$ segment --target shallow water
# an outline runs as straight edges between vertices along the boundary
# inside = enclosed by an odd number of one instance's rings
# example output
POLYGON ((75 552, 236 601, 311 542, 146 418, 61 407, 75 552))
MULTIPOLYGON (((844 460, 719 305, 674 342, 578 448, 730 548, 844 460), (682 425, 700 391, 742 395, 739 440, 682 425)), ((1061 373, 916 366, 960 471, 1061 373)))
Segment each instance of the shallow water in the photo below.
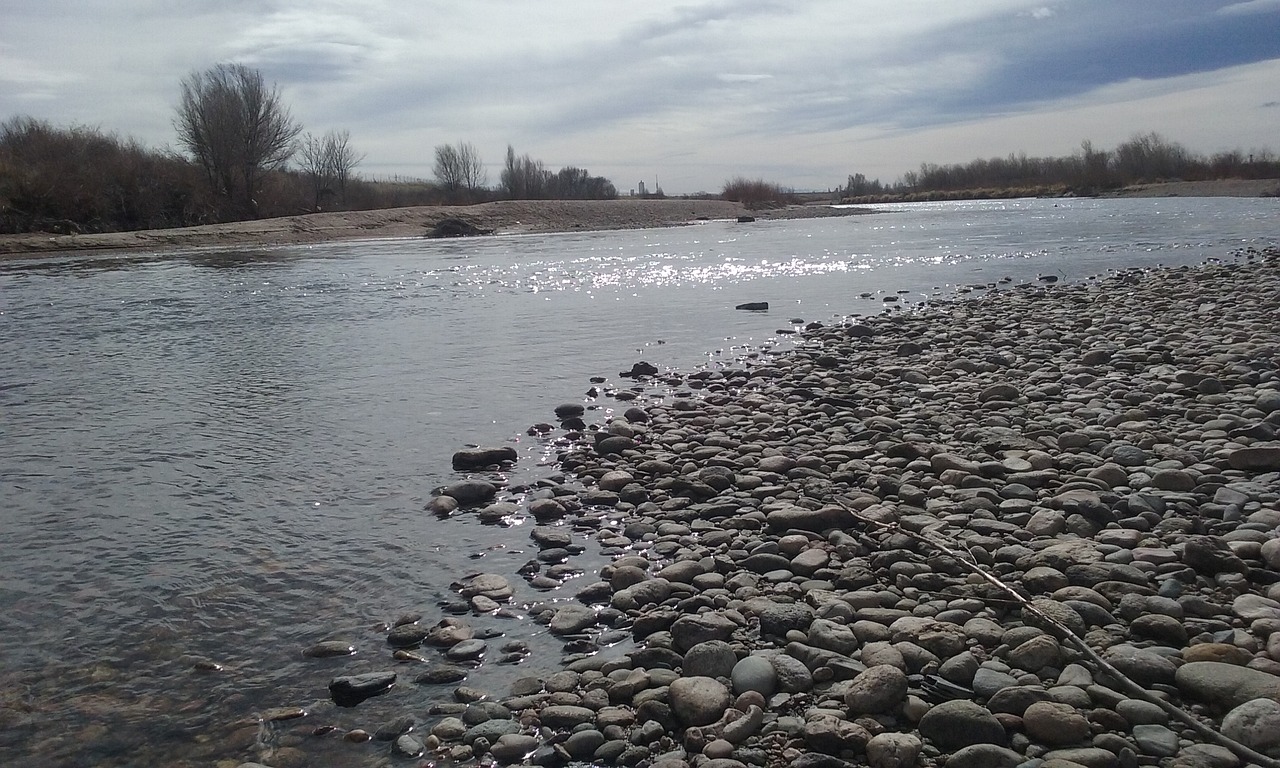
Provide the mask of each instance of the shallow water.
MULTIPOLYGON (((443 521, 421 511, 433 488, 455 478, 449 456, 464 444, 514 444, 522 454, 512 483, 547 475, 556 445, 524 434, 563 401, 583 401, 593 375, 627 387, 617 374, 639 360, 685 369, 731 363, 741 354, 784 344, 794 320, 830 322, 996 284, 1033 282, 1045 274, 1073 281, 1119 267, 1189 264, 1276 242, 1276 200, 1178 199, 1013 201, 882 206, 880 215, 745 224, 714 222, 673 229, 438 241, 400 240, 244 251, 54 257, 0 266, 0 762, 40 758, 45 765, 205 764, 268 757, 279 766, 320 756, 328 765, 368 765, 385 756, 385 744, 356 745, 310 734, 320 724, 369 728, 406 710, 422 715, 450 689, 409 688, 344 711, 326 705, 326 683, 335 674, 392 668, 379 624, 415 611, 434 624, 451 582, 469 572, 490 571, 511 576, 522 602, 569 597, 585 577, 548 596, 527 590, 514 571, 533 555, 525 523, 510 529, 481 525, 465 513, 443 521), (350 640, 361 652, 351 660, 306 660, 300 650, 330 637, 350 640), (258 726, 254 714, 284 706, 312 706, 310 717, 258 726), (745 301, 769 301, 768 313, 733 311, 745 301), (200 672, 197 658, 221 663, 222 672, 200 672)), ((532 622, 482 616, 472 622, 534 645, 535 655, 519 667, 485 663, 468 682, 501 694, 512 677, 555 668, 558 647, 532 622)), ((591 417, 602 421, 618 402, 602 397, 591 417)), ((590 552, 575 560, 588 569, 600 561, 590 552)))

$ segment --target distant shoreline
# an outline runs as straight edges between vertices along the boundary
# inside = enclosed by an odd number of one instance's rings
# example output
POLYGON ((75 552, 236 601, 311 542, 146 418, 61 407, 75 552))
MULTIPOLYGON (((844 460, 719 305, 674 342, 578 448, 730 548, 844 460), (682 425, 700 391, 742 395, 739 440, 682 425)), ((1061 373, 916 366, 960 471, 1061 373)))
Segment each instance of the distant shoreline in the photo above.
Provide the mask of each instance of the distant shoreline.
POLYGON ((489 234, 500 235, 655 228, 677 226, 711 220, 765 219, 791 219, 857 215, 871 211, 818 205, 795 205, 763 210, 749 210, 737 202, 699 199, 623 199, 596 201, 568 200, 502 201, 466 206, 424 206, 376 210, 321 213, 173 229, 70 235, 34 234, 0 235, 0 260, 42 257, 58 253, 115 250, 168 251, 180 249, 273 247, 353 240, 425 237, 445 220, 454 219, 489 234))
MULTIPOLYGON (((742 216, 763 220, 857 215, 874 211, 855 207, 836 208, 817 203, 751 211, 739 203, 708 199, 620 199, 602 201, 557 200, 501 201, 468 206, 425 206, 364 211, 341 211, 171 229, 93 234, 57 235, 43 233, 0 235, 0 260, 47 257, 58 253, 124 250, 154 252, 199 248, 243 248, 288 246, 352 240, 424 237, 446 219, 458 219, 475 228, 496 235, 658 228, 684 225, 710 220, 737 220, 742 216)), ((1179 182, 1139 185, 1110 193, 1105 197, 1260 197, 1280 194, 1280 179, 1179 182)))

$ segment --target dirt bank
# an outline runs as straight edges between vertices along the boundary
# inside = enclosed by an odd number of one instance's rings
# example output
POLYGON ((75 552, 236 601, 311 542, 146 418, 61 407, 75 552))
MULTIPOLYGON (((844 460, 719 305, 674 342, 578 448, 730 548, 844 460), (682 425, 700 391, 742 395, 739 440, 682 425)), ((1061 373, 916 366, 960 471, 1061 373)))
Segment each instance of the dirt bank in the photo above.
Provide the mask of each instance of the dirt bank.
POLYGON ((303 244, 353 239, 423 237, 445 219, 455 218, 496 234, 511 234, 648 228, 684 225, 699 220, 732 219, 747 215, 762 219, 795 218, 848 215, 865 212, 854 209, 835 209, 828 206, 799 205, 764 211, 748 211, 738 203, 716 200, 664 200, 620 199, 605 201, 501 201, 470 206, 420 207, 310 214, 270 219, 173 229, 95 234, 63 235, 38 234, 0 235, 0 258, 16 258, 53 252, 108 249, 155 250, 207 247, 255 247, 303 244))

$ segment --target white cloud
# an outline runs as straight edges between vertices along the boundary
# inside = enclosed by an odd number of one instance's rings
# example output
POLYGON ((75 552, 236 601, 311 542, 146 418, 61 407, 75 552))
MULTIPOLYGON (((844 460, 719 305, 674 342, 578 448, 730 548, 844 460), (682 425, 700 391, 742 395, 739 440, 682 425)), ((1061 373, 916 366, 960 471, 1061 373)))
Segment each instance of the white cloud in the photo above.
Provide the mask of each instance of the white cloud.
POLYGON ((1244 2, 1236 3, 1218 9, 1216 13, 1220 15, 1243 15, 1269 13, 1280 11, 1280 0, 1248 0, 1244 2))
MULTIPOLYGON (((1158 130, 1200 148, 1201 139, 1247 145, 1258 135, 1263 103, 1280 101, 1274 80, 1250 79, 1251 97, 1236 83, 1237 69, 1208 72, 1196 83, 1177 77, 1129 82, 1121 70, 1062 85, 1064 80, 1104 62, 1075 55, 1132 42, 1113 37, 1145 20, 1150 11, 1107 3, 1087 18, 1060 0, 979 0, 901 3, 884 0, 814 0, 801 4, 770 0, 661 0, 623 5, 586 0, 505 0, 425 6, 384 0, 195 0, 178 8, 158 0, 126 0, 89 6, 64 0, 29 4, 4 0, 7 38, 0 46, 0 117, 25 112, 59 123, 92 123, 160 146, 172 141, 172 109, 182 75, 227 59, 247 62, 278 83, 295 114, 311 131, 348 127, 370 170, 426 175, 434 144, 470 140, 496 165, 508 143, 555 166, 573 163, 620 179, 623 188, 658 171, 668 192, 709 188, 735 173, 766 174, 794 187, 834 183, 853 169, 890 178, 924 160, 950 162, 1023 149, 1035 153, 1062 153, 1087 136, 1102 145, 1138 130, 1158 130), (1187 92, 1225 114, 1189 106, 1187 92), (1056 60, 1040 56, 1055 46, 1067 51, 1056 60)), ((1256 0, 1225 7, 1220 16, 1179 5, 1188 19, 1230 19, 1275 11, 1280 0, 1256 0)))

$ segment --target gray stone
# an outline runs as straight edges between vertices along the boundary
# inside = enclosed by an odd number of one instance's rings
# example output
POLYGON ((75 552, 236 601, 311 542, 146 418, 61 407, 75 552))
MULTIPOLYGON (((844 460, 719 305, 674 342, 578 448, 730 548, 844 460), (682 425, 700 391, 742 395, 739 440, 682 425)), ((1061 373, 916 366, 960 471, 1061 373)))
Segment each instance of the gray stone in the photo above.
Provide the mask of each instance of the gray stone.
POLYGON ((730 692, 726 686, 712 677, 680 677, 672 682, 668 689, 668 696, 672 711, 681 723, 687 726, 697 726, 708 725, 719 719, 730 705, 731 701, 730 692))
POLYGON ((988 709, 966 699, 944 702, 933 707, 923 716, 918 725, 919 733, 943 751, 951 751, 974 744, 994 744, 1002 746, 1008 741, 1002 725, 988 709))
POLYGON ((477 479, 467 479, 450 484, 438 490, 440 494, 455 499, 459 504, 464 506, 482 503, 491 500, 497 494, 497 486, 488 481, 477 479))
POLYGON ((1063 746, 1085 742, 1091 735, 1089 721, 1072 707, 1059 703, 1046 701, 1031 704, 1022 715, 1024 726, 1028 735, 1041 743, 1052 746, 1063 746))
POLYGON ((397 737, 392 745, 393 753, 399 756, 412 759, 421 756, 425 751, 425 746, 423 742, 414 736, 409 734, 404 734, 397 737))
POLYGON ((735 665, 732 671, 731 676, 734 692, 739 694, 749 691, 754 691, 759 693, 767 699, 777 690, 778 678, 773 664, 763 657, 751 655, 739 660, 735 665))
POLYGON ((1023 756, 1017 752, 1004 747, 993 744, 975 744, 958 749, 950 754, 946 760, 946 768, 1017 768, 1024 760, 1023 756))
POLYGON ((705 613, 701 614, 682 616, 672 623, 670 630, 677 650, 683 653, 701 643, 713 640, 727 641, 737 626, 731 619, 716 613, 705 613))
POLYGON ((796 603, 773 603, 759 612, 760 630, 761 635, 765 637, 785 637, 787 631, 794 630, 806 632, 815 618, 813 610, 807 605, 796 603))
POLYGON ((1176 684, 1185 697, 1206 702, 1213 706, 1224 710, 1236 707, 1254 699, 1265 698, 1280 701, 1280 677, 1260 670, 1220 662, 1198 661, 1184 664, 1176 671, 1176 684))
POLYGON ((559 635, 577 634, 596 624, 597 618, 595 610, 588 606, 576 603, 568 603, 558 608, 551 620, 549 629, 552 634, 559 635))
POLYGON ((683 674, 687 676, 730 677, 738 661, 732 645, 724 641, 712 640, 695 645, 686 652, 682 667, 683 674))
POLYGON ((514 733, 501 735, 492 745, 490 751, 494 758, 501 764, 516 764, 521 762, 539 746, 539 740, 534 736, 523 734, 514 733))
POLYGON ((776 654, 768 657, 775 670, 779 691, 792 693, 808 691, 812 688, 814 683, 812 674, 806 665, 799 660, 787 654, 776 654))
POLYGON ((580 725, 594 721, 596 716, 594 711, 586 707, 571 705, 551 705, 541 709, 539 713, 540 720, 544 725, 555 728, 568 730, 580 725))
POLYGON ((894 666, 887 665, 871 666, 851 682, 845 697, 845 703, 853 715, 889 713, 899 709, 905 700, 908 690, 908 678, 902 670, 894 666))
POLYGON ((466 730, 462 737, 462 741, 468 745, 472 744, 478 739, 483 739, 491 745, 504 735, 518 733, 522 727, 518 722, 508 719, 491 719, 472 726, 466 730))
POLYGON ((823 619, 814 619, 808 630, 808 644, 818 648, 829 650, 844 655, 849 655, 858 649, 858 641, 852 630, 846 625, 823 619))
POLYGON ((922 742, 914 734, 886 732, 875 735, 866 743, 865 750, 870 768, 914 768, 923 747, 922 742))
POLYGON ((1179 738, 1177 733, 1162 725, 1145 724, 1134 726, 1132 730, 1133 739, 1142 753, 1158 757, 1170 757, 1177 754, 1179 746, 1179 738))
POLYGON ((1271 757, 1280 758, 1280 702, 1267 698, 1258 698, 1246 702, 1232 709, 1223 719, 1222 734, 1271 757))

